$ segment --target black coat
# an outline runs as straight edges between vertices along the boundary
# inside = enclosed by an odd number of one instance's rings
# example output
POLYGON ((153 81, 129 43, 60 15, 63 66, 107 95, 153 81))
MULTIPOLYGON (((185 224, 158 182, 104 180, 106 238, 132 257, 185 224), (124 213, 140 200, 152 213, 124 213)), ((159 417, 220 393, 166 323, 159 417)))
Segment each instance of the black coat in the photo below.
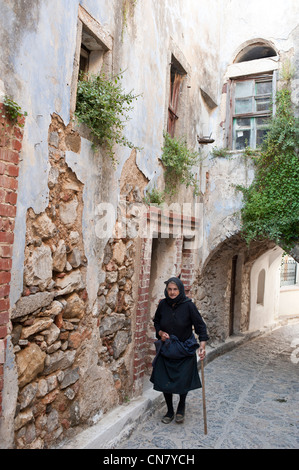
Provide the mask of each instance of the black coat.
POLYGON ((159 304, 154 317, 154 324, 156 332, 156 337, 160 339, 158 332, 161 330, 171 335, 175 335, 180 341, 185 341, 192 335, 192 326, 194 326, 195 333, 198 335, 199 341, 207 341, 209 338, 207 334, 207 330, 206 325, 194 303, 190 299, 178 304, 171 305, 167 299, 162 299, 159 304))

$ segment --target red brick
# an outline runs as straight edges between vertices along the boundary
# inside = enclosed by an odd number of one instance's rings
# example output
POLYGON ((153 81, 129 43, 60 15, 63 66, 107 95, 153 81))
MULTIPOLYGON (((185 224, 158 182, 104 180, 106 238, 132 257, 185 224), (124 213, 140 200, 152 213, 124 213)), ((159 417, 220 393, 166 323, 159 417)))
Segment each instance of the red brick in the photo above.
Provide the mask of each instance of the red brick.
MULTIPOLYGON (((138 295, 142 295, 145 294, 149 295, 149 286, 145 287, 139 287, 138 294, 138 295)), ((1 242, 1 238, 0 240, 1 242)))
POLYGON ((9 295, 10 291, 10 286, 8 285, 4 285, 0 286, 0 298, 3 298, 9 295))
POLYGON ((13 192, 7 192, 5 196, 5 202, 10 204, 15 205, 17 201, 17 193, 13 192))
POLYGON ((17 120, 18 121, 18 125, 24 126, 25 122, 25 116, 23 115, 21 116, 19 116, 17 120))
POLYGON ((0 216, 9 217, 15 217, 16 215, 16 206, 10 205, 0 204, 0 216))
POLYGON ((0 271, 7 271, 11 269, 12 265, 12 259, 8 258, 1 259, 0 257, 0 271))
POLYGON ((7 325, 7 324, 9 321, 9 312, 7 311, 5 312, 1 312, 0 315, 0 325, 7 325))
POLYGON ((11 244, 14 242, 14 235, 13 233, 1 232, 0 233, 0 243, 4 243, 11 244))
POLYGON ((7 135, 7 131, 4 132, 6 133, 1 133, 0 138, 0 147, 2 147, 6 148, 10 146, 10 138, 8 134, 7 135))
POLYGON ((6 161, 11 163, 18 164, 19 162, 19 156, 18 152, 14 151, 10 149, 6 149, 0 148, 0 160, 6 161))
POLYGON ((18 177, 19 173, 19 170, 18 166, 14 165, 8 165, 6 169, 6 173, 10 176, 14 177, 18 177))
POLYGON ((1 175, 0 176, 0 187, 10 189, 16 190, 18 186, 18 183, 16 179, 12 177, 1 175))
POLYGON ((0 256, 4 258, 8 258, 12 256, 12 253, 13 249, 11 245, 1 245, 0 248, 0 256))
POLYGON ((20 141, 16 140, 15 139, 12 143, 13 150, 15 150, 19 152, 20 152, 20 151, 22 147, 22 143, 20 141))
POLYGON ((4 326, 0 326, 0 339, 6 338, 6 337, 8 333, 7 327, 6 325, 4 326))
POLYGON ((7 272, 0 272, 0 284, 6 284, 10 282, 11 280, 11 273, 7 272))
POLYGON ((15 127, 14 130, 14 136, 17 138, 15 139, 22 140, 23 134, 20 128, 19 127, 15 127))

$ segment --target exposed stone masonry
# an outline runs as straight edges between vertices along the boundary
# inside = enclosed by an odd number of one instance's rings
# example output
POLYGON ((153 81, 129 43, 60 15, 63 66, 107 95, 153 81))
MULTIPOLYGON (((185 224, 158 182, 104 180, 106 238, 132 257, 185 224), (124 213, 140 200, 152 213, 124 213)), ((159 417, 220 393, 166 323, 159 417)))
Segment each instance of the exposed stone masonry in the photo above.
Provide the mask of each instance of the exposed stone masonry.
MULTIPOLYGON (((49 159, 51 166, 49 173, 49 205, 43 213, 36 215, 31 207, 27 213, 27 223, 24 271, 24 284, 22 296, 11 311, 11 320, 13 325, 12 338, 18 375, 19 389, 15 421, 15 442, 17 448, 48 448, 74 432, 76 427, 92 422, 96 413, 100 415, 118 403, 122 403, 132 396, 132 343, 133 285, 135 245, 132 239, 111 239, 106 246, 102 268, 106 275, 105 280, 98 288, 98 311, 91 313, 87 308, 86 273, 87 261, 85 256, 82 235, 83 185, 65 162, 65 150, 80 151, 80 136, 70 127, 65 127, 59 116, 53 116, 49 134, 49 159), (85 392, 88 382, 80 367, 81 355, 96 343, 95 360, 97 369, 94 384, 99 380, 108 380, 106 395, 88 390, 89 400, 85 392), (80 407, 82 397, 85 406, 80 407)), ((127 187, 128 199, 132 198, 132 193, 138 196, 138 189, 127 187)))
POLYGON ((16 447, 21 448, 44 448, 56 440, 76 421, 75 412, 72 403, 78 393, 79 387, 79 370, 75 363, 77 350, 90 333, 81 323, 86 307, 85 273, 86 261, 84 254, 82 236, 77 230, 81 218, 83 186, 66 164, 63 150, 68 147, 67 141, 73 138, 72 145, 79 142, 71 131, 65 135, 61 130, 62 124, 55 116, 50 130, 49 147, 49 158, 51 165, 48 184, 49 188, 49 204, 44 213, 36 214, 29 208, 27 215, 27 224, 23 294, 12 310, 11 315, 13 326, 12 336, 19 383, 19 394, 15 419, 16 447))

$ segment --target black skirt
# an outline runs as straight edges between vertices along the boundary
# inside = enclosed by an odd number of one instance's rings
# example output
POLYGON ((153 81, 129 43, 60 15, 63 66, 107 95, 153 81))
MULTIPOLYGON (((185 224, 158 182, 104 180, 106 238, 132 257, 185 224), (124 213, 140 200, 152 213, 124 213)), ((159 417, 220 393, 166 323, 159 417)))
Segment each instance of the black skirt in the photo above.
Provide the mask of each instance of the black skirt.
POLYGON ((153 384, 153 388, 157 391, 176 394, 184 394, 194 389, 201 388, 201 383, 198 371, 196 353, 192 356, 188 356, 182 359, 175 360, 166 358, 159 354, 152 372, 150 380, 153 384))

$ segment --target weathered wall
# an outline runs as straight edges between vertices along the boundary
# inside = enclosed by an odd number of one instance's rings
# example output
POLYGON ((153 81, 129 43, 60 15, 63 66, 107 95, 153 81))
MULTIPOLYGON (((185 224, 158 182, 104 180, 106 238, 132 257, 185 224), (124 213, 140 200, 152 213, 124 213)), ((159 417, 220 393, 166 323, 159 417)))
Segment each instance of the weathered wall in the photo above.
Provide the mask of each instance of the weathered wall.
MULTIPOLYGON (((11 308, 6 310, 4 326, 7 330, 6 355, 1 351, 4 367, 3 396, 13 397, 14 406, 6 400, 2 424, 4 447, 48 448, 63 438, 98 420, 107 411, 141 390, 147 352, 144 343, 149 333, 147 309, 151 282, 153 287, 157 278, 172 272, 172 266, 165 264, 164 272, 149 272, 156 264, 151 261, 152 239, 146 244, 135 235, 134 203, 141 203, 144 189, 156 183, 163 186, 162 167, 159 160, 167 118, 171 53, 175 55, 188 73, 180 110, 179 133, 186 136, 191 147, 197 148, 197 136, 213 134, 215 145, 222 146, 225 130, 225 84, 227 71, 242 44, 250 39, 267 36, 282 55, 293 57, 293 48, 297 36, 296 1, 253 2, 249 13, 239 12, 241 1, 172 0, 116 1, 94 0, 8 1, 0 0, 1 12, 0 88, 10 95, 27 113, 19 166, 17 211, 15 221, 9 299, 11 308), (142 150, 115 147, 118 164, 116 170, 100 150, 94 152, 85 134, 71 120, 74 60, 77 43, 77 24, 79 3, 110 34, 112 45, 111 71, 125 70, 122 83, 125 89, 140 94, 125 130, 126 136, 142 150), (112 204, 111 229, 101 239, 97 234, 102 221, 98 205, 104 201, 112 204), (112 229, 122 218, 123 203, 132 222, 125 238, 112 229), (270 18, 265 30, 264 17, 270 18)), ((208 147, 202 149, 203 162, 197 170, 202 194, 200 198, 193 199, 191 190, 181 189, 177 202, 199 202, 203 204, 201 225, 202 243, 196 253, 196 266, 213 266, 205 281, 201 268, 197 274, 201 286, 219 290, 219 301, 215 318, 210 319, 212 333, 218 340, 227 337, 228 288, 234 243, 213 259, 222 242, 238 232, 240 221, 233 215, 242 203, 230 183, 250 182, 253 175, 251 166, 236 154, 229 160, 211 160, 208 147), (213 281, 219 255, 226 269, 217 274, 221 289, 213 281)), ((186 250, 175 253, 176 260, 189 286, 193 276, 193 254, 186 250)), ((239 330, 248 327, 248 281, 251 270, 245 266, 246 311, 238 314, 239 330)), ((151 289, 156 300, 160 289, 157 285, 151 289)), ((212 311, 206 308, 205 317, 212 311)))

